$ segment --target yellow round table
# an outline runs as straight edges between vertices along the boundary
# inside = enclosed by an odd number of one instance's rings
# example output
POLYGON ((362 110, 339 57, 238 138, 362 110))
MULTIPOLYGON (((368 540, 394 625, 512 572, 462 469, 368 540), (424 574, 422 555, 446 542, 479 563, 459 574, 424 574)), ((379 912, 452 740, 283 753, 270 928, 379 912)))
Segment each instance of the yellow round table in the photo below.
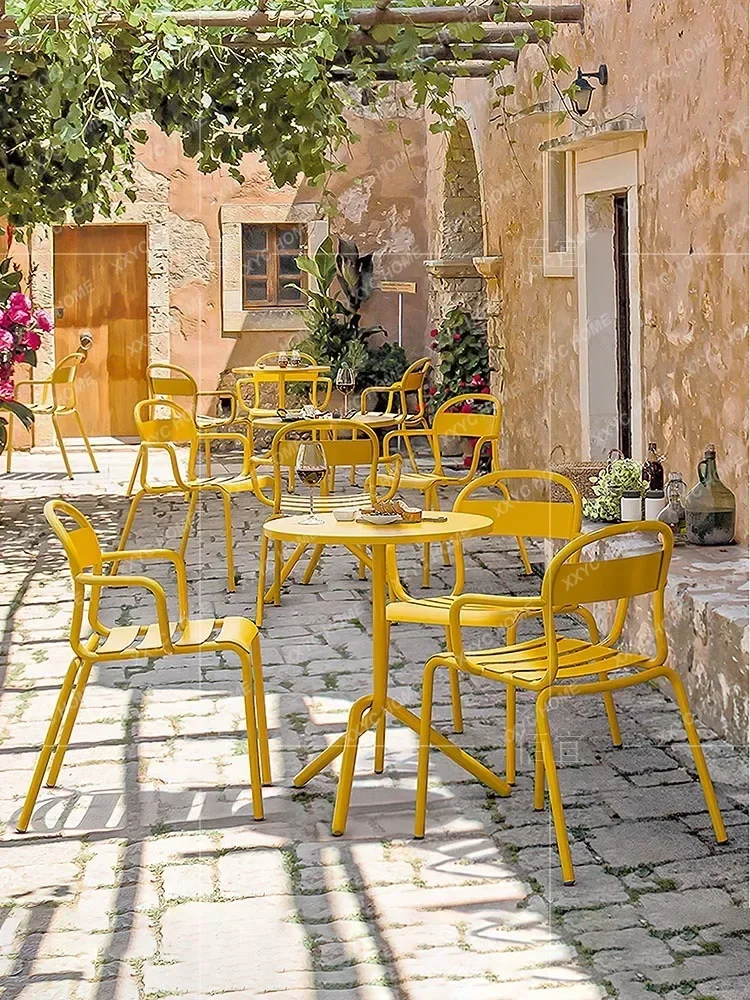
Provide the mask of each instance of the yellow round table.
MULTIPOLYGON (((332 823, 332 834, 341 835, 346 828, 359 737, 378 723, 378 740, 384 737, 383 723, 387 712, 418 733, 420 724, 419 718, 400 703, 388 696, 388 636, 386 616, 387 585, 386 574, 386 547, 393 545, 440 542, 487 533, 493 524, 490 518, 477 514, 449 512, 442 515, 428 514, 429 518, 415 524, 373 525, 363 521, 337 522, 332 514, 320 514, 320 523, 306 523, 303 516, 291 516, 271 519, 264 524, 263 531, 269 539, 294 542, 300 545, 344 545, 348 547, 370 547, 372 552, 372 603, 373 623, 372 692, 358 699, 351 708, 345 733, 298 773, 293 780, 296 787, 304 785, 343 752, 343 757, 332 823)), ((510 790, 507 784, 433 728, 431 732, 434 745, 467 771, 502 795, 507 795, 510 790)))

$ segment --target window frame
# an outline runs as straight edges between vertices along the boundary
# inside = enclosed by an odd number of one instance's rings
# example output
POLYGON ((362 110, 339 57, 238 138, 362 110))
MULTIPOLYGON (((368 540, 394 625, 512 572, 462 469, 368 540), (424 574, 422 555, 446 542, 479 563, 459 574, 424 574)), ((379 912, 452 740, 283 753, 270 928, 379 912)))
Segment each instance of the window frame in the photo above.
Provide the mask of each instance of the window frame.
POLYGON ((545 277, 575 277, 575 241, 574 230, 575 210, 573 156, 572 151, 560 150, 545 150, 543 155, 543 272, 545 277), (551 206, 550 201, 550 165, 552 156, 564 156, 565 170, 565 235, 566 251, 552 251, 549 242, 549 231, 551 206))
POLYGON ((285 279, 290 281, 295 280, 303 288, 307 288, 307 273, 300 269, 299 274, 284 274, 280 270, 279 232, 286 230, 297 230, 300 235, 300 246, 294 256, 306 254, 309 240, 308 226, 302 222, 257 222, 249 221, 240 223, 240 243, 241 301, 243 311, 248 312, 259 309, 294 309, 304 306, 304 300, 282 299, 280 295, 280 282, 285 279), (266 270, 264 275, 245 275, 245 230, 250 227, 266 230, 266 250, 256 252, 264 255, 266 262, 266 270), (266 289, 266 299, 247 299, 246 294, 246 282, 259 284, 265 279, 266 289))

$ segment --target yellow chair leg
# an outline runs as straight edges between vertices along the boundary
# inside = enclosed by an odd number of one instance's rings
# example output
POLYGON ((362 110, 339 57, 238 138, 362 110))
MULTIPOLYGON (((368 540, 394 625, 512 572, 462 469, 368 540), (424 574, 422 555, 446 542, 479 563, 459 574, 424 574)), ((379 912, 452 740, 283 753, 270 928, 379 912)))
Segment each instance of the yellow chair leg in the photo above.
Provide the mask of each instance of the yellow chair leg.
POLYGON ((142 451, 139 449, 138 455, 134 464, 126 493, 126 496, 131 497, 135 485, 136 477, 142 461, 142 451))
POLYGON ((11 469, 12 454, 13 448, 13 430, 14 426, 12 413, 8 411, 7 435, 6 450, 6 473, 10 473, 11 469))
POLYGON ((52 421, 54 430, 67 472, 69 478, 73 480, 73 475, 66 451, 63 437, 59 427, 57 419, 55 415, 52 415, 52 421))
MULTIPOLYGON (((461 697, 459 672, 457 668, 449 666, 448 670, 451 696, 453 728, 455 733, 462 733, 464 729, 461 697)), ((446 647, 449 651, 451 647, 450 638, 450 629, 446 627, 446 647)))
POLYGON ((431 746, 431 730, 435 670, 442 664, 434 657, 426 665, 423 677, 418 756, 416 802, 414 832, 414 836, 419 839, 423 838, 425 833, 429 770, 429 758, 431 746))
MULTIPOLYGON (((606 714, 612 739, 613 746, 617 748, 622 747, 622 738, 618 720, 617 718, 616 709, 612 692, 604 692, 603 697, 606 714)), ((607 681, 607 674, 600 674, 599 676, 602 681, 607 681)))
POLYGON ((275 606, 279 606, 280 602, 282 579, 283 553, 283 544, 281 540, 274 540, 274 586, 273 601, 275 606))
POLYGON ((212 467, 211 462, 211 443, 209 439, 204 439, 204 456, 205 460, 206 472, 207 477, 211 476, 212 467))
POLYGON ((222 491, 222 496, 224 512, 227 566, 227 588, 229 592, 235 592, 236 586, 234 565, 233 544, 232 517, 231 510, 231 496, 226 492, 222 491))
POLYGON ((77 409, 74 409, 73 414, 77 422, 80 433, 88 453, 94 472, 99 472, 95 457, 87 435, 85 431, 81 417, 77 409))
POLYGON ((52 788, 56 786, 72 732, 89 677, 93 661, 84 662, 78 674, 74 690, 66 710, 66 714, 64 719, 46 783, 47 787, 52 788))
POLYGON ((246 720, 248 753, 253 814, 254 819, 260 820, 264 818, 260 764, 258 749, 258 731, 256 723, 255 698, 252 662, 247 652, 243 651, 239 653, 241 665, 244 701, 246 720))
MULTIPOLYGON (((146 494, 144 491, 139 491, 132 499, 124 527, 118 543, 118 550, 124 550, 126 546, 135 518, 137 510, 142 500, 146 494)), ((117 563, 112 566, 111 574, 115 576, 119 567, 117 563)))
POLYGON ((258 734, 258 741, 260 752, 260 762, 261 780, 263 785, 270 785, 272 782, 267 720, 263 679, 262 662, 260 638, 256 636, 252 643, 251 653, 258 734))
POLYGON ((542 753, 557 844, 561 863, 563 882, 567 885, 574 884, 575 878, 560 791, 547 713, 548 692, 544 691, 536 699, 536 723, 538 738, 541 744, 542 753))
POLYGON ((516 777, 516 751, 515 740, 516 718, 516 688, 508 683, 506 687, 506 780, 509 785, 514 785, 516 777))
POLYGON ((256 626, 262 627, 265 601, 265 590, 266 568, 268 552, 268 537, 261 531, 258 577, 256 605, 256 626))
POLYGON ((403 438, 405 447, 415 474, 419 473, 418 467, 410 438, 407 436, 403 438))
POLYGON ((540 811, 544 809, 545 778, 543 756, 541 745, 537 734, 535 744, 535 757, 534 794, 533 805, 535 810, 540 811))
POLYGON ((516 540, 519 550, 520 556, 526 575, 532 575, 532 569, 523 537, 517 536, 516 540))
POLYGON ((54 749, 57 736, 81 663, 79 659, 75 658, 71 662, 65 675, 37 762, 22 810, 17 823, 17 830, 23 833, 27 830, 46 771, 51 756, 54 749))
POLYGON ((725 843, 728 838, 716 797, 715 792, 702 749, 682 680, 677 672, 672 668, 664 667, 664 675, 672 685, 676 698, 703 792, 717 842, 725 843))
POLYGON ((193 521, 195 516, 199 495, 198 490, 192 490, 189 496, 188 503, 188 509, 186 513, 186 518, 179 548, 179 553, 184 562, 193 521))

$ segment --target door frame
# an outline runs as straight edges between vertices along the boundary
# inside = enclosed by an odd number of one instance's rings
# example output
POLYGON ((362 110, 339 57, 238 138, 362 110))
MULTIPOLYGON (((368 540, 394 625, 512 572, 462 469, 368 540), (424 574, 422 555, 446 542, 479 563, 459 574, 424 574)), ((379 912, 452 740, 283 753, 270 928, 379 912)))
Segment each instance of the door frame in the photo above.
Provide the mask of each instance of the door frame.
POLYGON ((590 424, 588 358, 586 269, 586 240, 585 197, 592 194, 623 193, 627 195, 629 272, 628 280, 630 324, 631 404, 631 438, 632 456, 637 462, 643 459, 643 381, 641 363, 641 325, 639 206, 639 150, 627 151, 583 159, 580 152, 576 153, 575 169, 578 257, 577 271, 580 409, 581 419, 581 453, 584 460, 590 458, 590 424))

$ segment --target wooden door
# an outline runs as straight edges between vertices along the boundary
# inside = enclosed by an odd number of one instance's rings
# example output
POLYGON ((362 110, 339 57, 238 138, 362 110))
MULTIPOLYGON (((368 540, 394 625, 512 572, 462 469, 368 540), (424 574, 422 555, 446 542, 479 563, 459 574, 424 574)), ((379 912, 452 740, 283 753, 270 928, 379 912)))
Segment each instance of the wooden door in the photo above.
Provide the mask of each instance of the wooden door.
MULTIPOLYGON (((146 369, 148 354, 147 234, 146 225, 77 225, 56 229, 54 235, 55 346, 57 360, 80 349, 81 334, 90 332, 92 345, 76 379, 76 393, 84 426, 90 436, 134 436, 136 432, 133 416, 134 403, 146 397, 146 369)), ((77 435, 72 419, 64 429, 66 434, 77 435)))

